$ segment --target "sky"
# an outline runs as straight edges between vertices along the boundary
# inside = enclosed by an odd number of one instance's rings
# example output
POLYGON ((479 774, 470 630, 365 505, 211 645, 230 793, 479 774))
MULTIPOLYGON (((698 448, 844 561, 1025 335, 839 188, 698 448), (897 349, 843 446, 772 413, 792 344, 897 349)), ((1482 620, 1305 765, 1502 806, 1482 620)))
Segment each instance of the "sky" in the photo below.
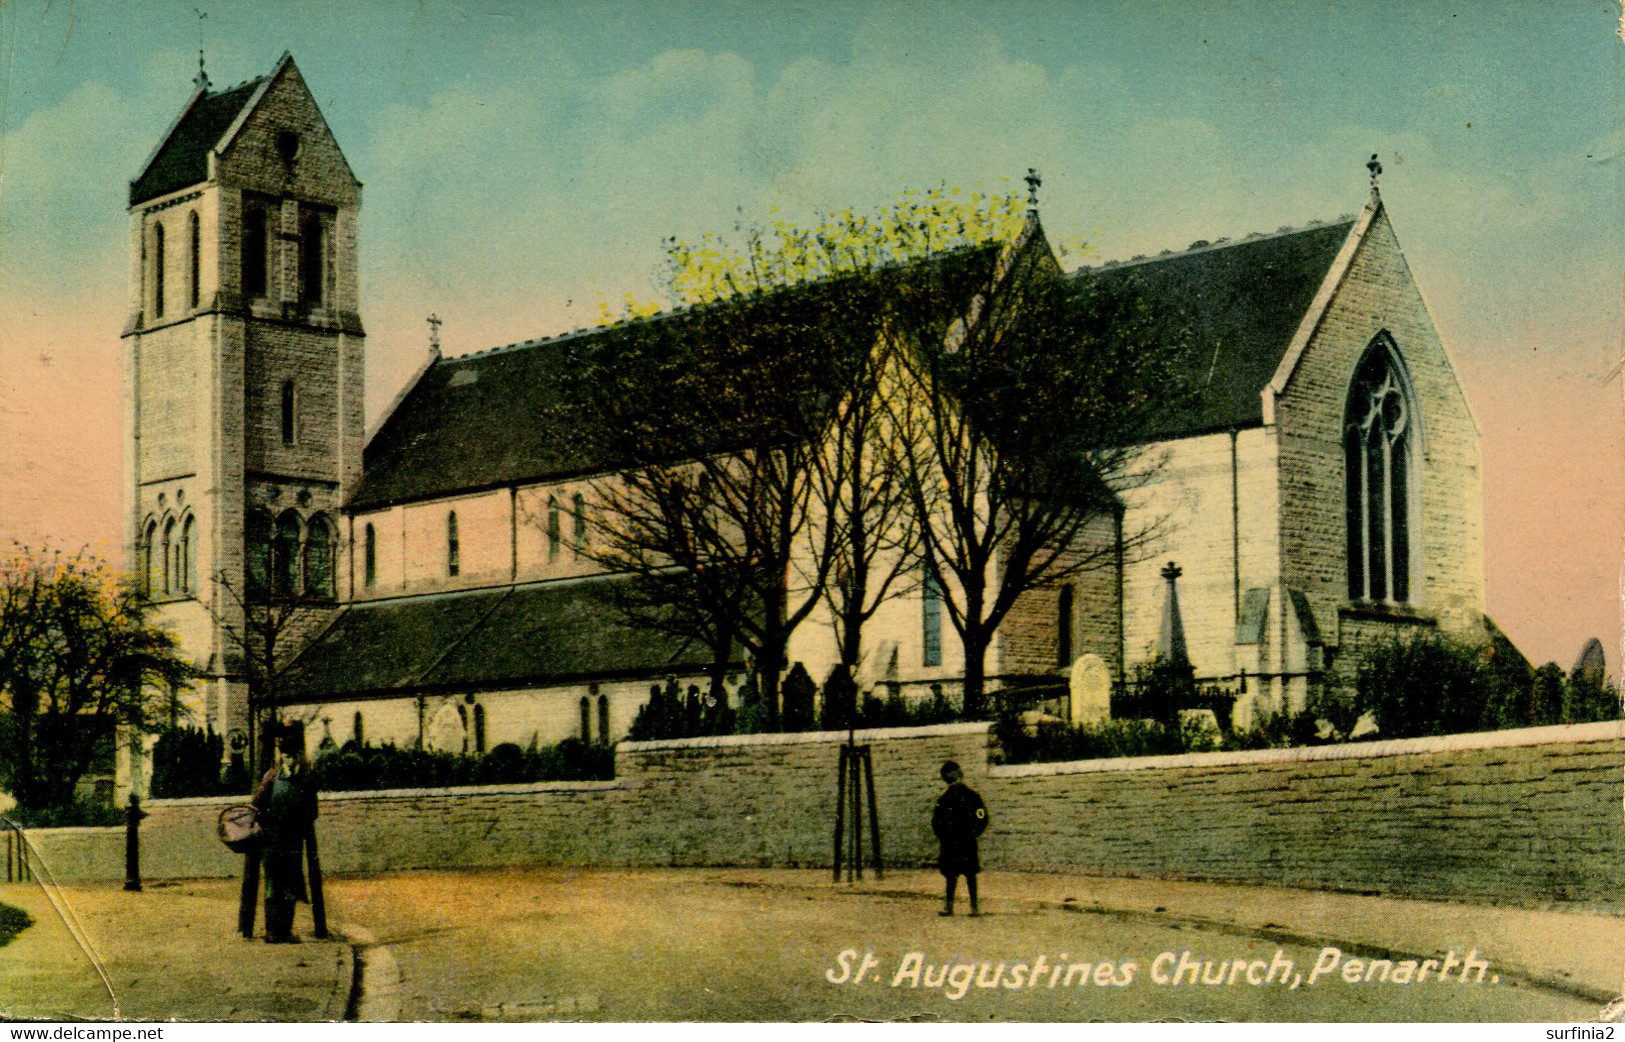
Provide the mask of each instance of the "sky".
POLYGON ((277 0, 0 0, 0 538, 120 556, 128 184, 189 96, 200 42, 216 89, 264 74, 291 50, 364 187, 361 227, 362 316, 368 333, 368 415, 375 418, 426 357, 429 312, 442 317, 445 351, 457 354, 597 323, 601 303, 660 295, 661 241, 840 208, 875 209, 911 186, 1017 187, 1028 166, 1043 173, 1042 216, 1052 240, 1085 244, 1067 263, 1097 262, 1355 213, 1367 195, 1366 157, 1379 153, 1391 221, 1483 429, 1487 610, 1532 660, 1572 665, 1586 639, 1601 637, 1619 673, 1625 449, 1620 373, 1625 285, 1625 97, 1619 5, 1593 0, 1370 0, 1299 3, 1011 0, 520 2, 516 0, 277 0))

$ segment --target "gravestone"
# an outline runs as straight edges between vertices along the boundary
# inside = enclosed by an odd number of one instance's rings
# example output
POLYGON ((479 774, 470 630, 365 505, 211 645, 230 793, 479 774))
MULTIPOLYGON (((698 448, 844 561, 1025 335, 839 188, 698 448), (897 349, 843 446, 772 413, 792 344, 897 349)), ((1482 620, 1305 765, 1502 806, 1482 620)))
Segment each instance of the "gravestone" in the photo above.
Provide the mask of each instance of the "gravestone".
POLYGON ((1110 700, 1112 685, 1110 672, 1101 656, 1090 653, 1079 657, 1072 666, 1069 686, 1071 723, 1075 726, 1100 723, 1110 719, 1110 700))

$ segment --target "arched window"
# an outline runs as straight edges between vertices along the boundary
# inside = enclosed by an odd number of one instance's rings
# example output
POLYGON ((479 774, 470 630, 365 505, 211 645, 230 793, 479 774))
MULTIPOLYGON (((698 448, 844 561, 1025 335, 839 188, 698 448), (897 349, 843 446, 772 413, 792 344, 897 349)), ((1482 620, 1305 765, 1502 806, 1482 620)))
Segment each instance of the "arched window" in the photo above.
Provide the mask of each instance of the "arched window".
POLYGON ((298 594, 301 525, 297 514, 290 510, 281 515, 277 522, 271 557, 272 571, 272 594, 285 597, 298 594))
POLYGON ((548 558, 551 561, 557 558, 561 544, 561 529, 560 506, 557 496, 550 495, 548 500, 547 519, 548 558))
POLYGON ((359 746, 364 744, 364 722, 362 712, 356 711, 353 716, 353 741, 359 746))
POLYGON ((1349 596, 1356 600, 1407 602, 1410 594, 1411 552, 1410 500, 1415 417, 1402 368, 1391 341, 1383 336, 1370 347, 1353 380, 1345 412, 1346 519, 1349 596))
POLYGON ((578 491, 573 498, 573 547, 576 553, 580 554, 584 551, 586 544, 586 517, 584 495, 578 491))
POLYGON ((591 708, 588 696, 582 696, 579 701, 580 727, 580 735, 583 742, 591 742, 591 708))
POLYGON ((193 515, 188 514, 182 526, 179 548, 179 563, 180 589, 181 593, 191 593, 197 590, 196 563, 196 521, 193 515))
POLYGON ((364 529, 363 578, 365 587, 372 587, 376 580, 376 533, 373 525, 369 522, 364 529))
POLYGON ((191 211, 189 219, 189 307, 195 309, 199 306, 200 296, 199 278, 200 274, 200 230, 199 217, 196 211, 191 211))
POLYGON ((157 525, 155 521, 148 523, 142 542, 143 569, 142 582, 144 593, 149 597, 157 596, 162 591, 162 564, 161 551, 157 543, 157 525))
POLYGON ((319 214, 309 212, 302 220, 299 262, 299 300, 307 306, 320 307, 324 300, 324 270, 325 248, 323 223, 319 214))
POLYGON ((1074 587, 1070 584, 1060 588, 1057 606, 1057 666, 1062 673, 1071 668, 1073 660, 1074 596, 1074 587))
POLYGON ((486 714, 482 705, 476 705, 473 712, 474 728, 474 751, 479 754, 484 754, 486 750, 486 714))
POLYGON ((165 234, 162 224, 154 224, 154 282, 154 317, 162 317, 165 309, 165 234))
POLYGON ((248 210, 245 218, 242 251, 242 273, 243 293, 246 299, 264 298, 267 294, 267 247, 268 243, 267 224, 267 213, 262 207, 254 206, 248 210))
POLYGON ((942 661, 941 634, 941 594, 933 571, 927 566, 922 586, 922 665, 927 666, 940 666, 942 661))
POLYGON ((164 596, 170 595, 174 590, 179 578, 171 555, 176 546, 176 527, 174 519, 169 519, 164 526, 162 536, 162 581, 161 590, 164 596))
POLYGON ((319 514, 311 519, 306 536, 304 590, 309 597, 332 598, 334 594, 334 570, 332 566, 332 534, 331 529, 324 517, 319 514))
POLYGON ((280 422, 281 440, 284 445, 294 445, 296 438, 296 399, 294 383, 291 379, 282 383, 280 393, 280 422))
POLYGON ((253 511, 248 514, 245 527, 245 541, 247 553, 247 571, 246 580, 248 596, 261 598, 270 590, 273 526, 270 518, 261 511, 253 511))
POLYGON ((599 733, 599 741, 606 744, 610 742, 610 708, 608 696, 600 693, 597 702, 599 733))
POLYGON ((447 575, 454 577, 460 574, 460 545, 458 519, 455 511, 450 511, 447 517, 447 575))

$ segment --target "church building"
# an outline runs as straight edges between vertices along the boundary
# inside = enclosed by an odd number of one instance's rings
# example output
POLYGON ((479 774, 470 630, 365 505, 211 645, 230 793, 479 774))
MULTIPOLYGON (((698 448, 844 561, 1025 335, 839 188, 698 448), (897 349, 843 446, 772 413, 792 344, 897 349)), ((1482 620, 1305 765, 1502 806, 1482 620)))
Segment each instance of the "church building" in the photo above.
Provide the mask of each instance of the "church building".
MULTIPOLYGON (((275 661, 274 696, 285 714, 308 721, 312 743, 361 739, 477 753, 498 744, 623 738, 653 683, 704 681, 706 652, 623 623, 608 594, 617 581, 590 561, 596 485, 613 467, 531 419, 557 404, 559 353, 589 347, 600 331, 586 330, 446 358, 436 345, 368 438, 363 406, 365 341, 356 277, 361 187, 291 57, 285 54, 267 76, 217 92, 204 77, 130 187, 130 314, 126 325, 129 541, 140 582, 204 673, 187 698, 197 720, 241 745, 252 739, 247 689, 261 659, 275 661)), ((1186 377, 1199 390, 1195 407, 1157 433, 1163 463, 1153 483, 1124 496, 1125 516, 1158 518, 1154 544, 1070 585, 1026 593, 1003 626, 988 658, 990 679, 1066 678, 1089 655, 1119 681, 1163 644, 1170 610, 1198 679, 1238 692, 1243 714, 1301 706, 1310 689, 1348 666, 1361 643, 1410 627, 1484 633, 1479 432, 1453 366, 1403 257, 1373 176, 1369 198, 1357 216, 1078 271, 1077 280, 1135 279, 1149 302, 1193 327, 1186 377)), ((963 675, 958 645, 928 583, 881 606, 858 679, 864 688, 920 696, 963 675)), ((836 662, 832 619, 815 614, 796 631, 788 655, 821 681, 836 662)))

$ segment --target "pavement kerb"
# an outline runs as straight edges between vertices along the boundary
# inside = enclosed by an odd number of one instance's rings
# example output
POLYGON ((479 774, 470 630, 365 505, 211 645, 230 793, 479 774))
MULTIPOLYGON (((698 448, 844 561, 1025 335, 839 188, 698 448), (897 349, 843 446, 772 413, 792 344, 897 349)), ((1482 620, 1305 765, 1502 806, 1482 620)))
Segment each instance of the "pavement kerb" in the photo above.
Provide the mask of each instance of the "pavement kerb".
POLYGON ((390 947, 379 943, 369 930, 353 924, 339 924, 333 930, 351 945, 353 981, 345 1018, 346 1022, 373 1023, 390 1023, 398 1020, 402 1003, 400 970, 390 947))

